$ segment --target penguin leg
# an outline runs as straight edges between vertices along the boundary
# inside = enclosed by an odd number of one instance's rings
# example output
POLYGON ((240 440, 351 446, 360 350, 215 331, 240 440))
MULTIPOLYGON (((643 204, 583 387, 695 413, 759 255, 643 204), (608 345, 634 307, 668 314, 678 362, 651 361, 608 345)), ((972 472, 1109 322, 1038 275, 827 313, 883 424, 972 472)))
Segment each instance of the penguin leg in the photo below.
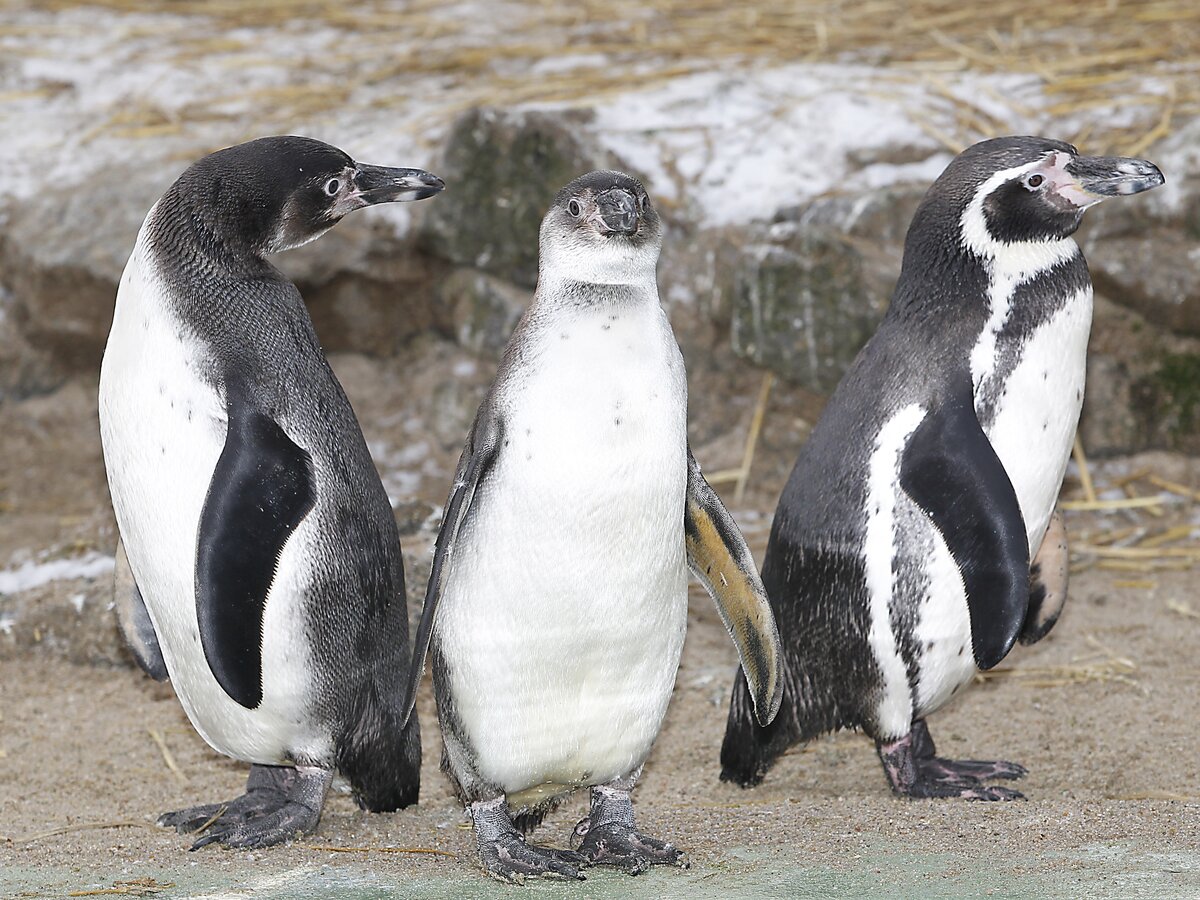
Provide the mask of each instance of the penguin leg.
POLYGON ((631 875, 641 874, 654 865, 688 866, 683 853, 671 844, 642 834, 636 828, 630 793, 640 772, 640 768, 634 774, 607 784, 594 786, 591 790, 589 814, 575 826, 571 840, 579 842, 579 852, 593 865, 615 866, 631 875))
POLYGON ((173 826, 182 832, 203 832, 190 849, 194 851, 213 843, 219 843, 229 848, 248 849, 275 845, 315 830, 333 777, 332 770, 309 767, 277 767, 254 765, 247 782, 247 793, 227 803, 197 807, 166 814, 159 819, 159 825, 173 826))
POLYGON ((877 751, 892 790, 897 794, 914 798, 959 798, 977 800, 1009 800, 1024 799, 1023 795, 1013 789, 982 784, 981 778, 1004 777, 1015 778, 1025 774, 1024 768, 1012 763, 971 761, 953 761, 936 757, 932 739, 923 720, 916 720, 911 731, 897 741, 889 742, 877 741, 877 751))
POLYGON ((579 870, 586 860, 577 853, 527 844, 525 838, 515 827, 504 795, 493 799, 471 802, 467 808, 474 825, 478 849, 486 874, 502 882, 513 884, 523 884, 526 878, 542 878, 580 880, 586 878, 579 870))

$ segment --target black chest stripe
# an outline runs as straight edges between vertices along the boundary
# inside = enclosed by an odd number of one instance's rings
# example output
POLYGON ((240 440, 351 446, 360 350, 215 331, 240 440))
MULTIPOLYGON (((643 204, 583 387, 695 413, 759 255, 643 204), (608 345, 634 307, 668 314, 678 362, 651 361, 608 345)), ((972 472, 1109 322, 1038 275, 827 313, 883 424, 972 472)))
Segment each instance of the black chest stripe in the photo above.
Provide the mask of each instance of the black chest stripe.
POLYGON ((273 419, 238 400, 231 399, 226 443, 213 474, 200 523, 197 554, 196 587, 197 614, 203 651, 216 680, 231 698, 246 708, 255 709, 262 700, 262 640, 264 607, 285 542, 316 502, 309 454, 294 443, 273 419))
POLYGON ((1088 271, 1081 255, 1077 254, 1069 260, 1017 286, 1010 299, 1010 314, 996 337, 995 350, 996 362, 992 373, 979 384, 976 406, 981 424, 988 429, 992 426, 1008 382, 1018 366, 1029 343, 1039 329, 1047 324, 1082 292, 1091 286, 1088 271))
POLYGON ((1024 523, 1013 487, 1001 463, 979 425, 972 402, 969 381, 965 376, 940 406, 932 410, 914 432, 904 452, 900 475, 901 486, 931 519, 943 537, 963 578, 969 610, 974 654, 979 668, 988 669, 1000 662, 1012 646, 1023 623, 1028 602, 1030 562, 1024 523))

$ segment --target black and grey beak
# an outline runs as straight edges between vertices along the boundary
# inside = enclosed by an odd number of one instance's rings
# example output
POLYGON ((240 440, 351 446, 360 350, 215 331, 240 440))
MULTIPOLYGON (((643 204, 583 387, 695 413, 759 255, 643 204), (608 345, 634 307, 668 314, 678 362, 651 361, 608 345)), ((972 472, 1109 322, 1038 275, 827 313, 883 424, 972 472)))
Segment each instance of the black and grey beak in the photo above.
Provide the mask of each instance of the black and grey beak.
POLYGON ((445 182, 437 176, 419 169, 405 168, 392 168, 358 164, 355 171, 354 180, 357 195, 364 205, 373 205, 386 202, 423 200, 445 189, 445 182))
POLYGON ((637 199, 629 191, 619 188, 613 188, 598 195, 596 199, 598 223, 601 227, 602 233, 633 235, 639 231, 639 216, 637 199))
POLYGON ((1159 168, 1151 162, 1142 159, 1113 157, 1076 157, 1064 168, 1075 178, 1080 189, 1097 198, 1135 194, 1161 186, 1165 180, 1159 168))

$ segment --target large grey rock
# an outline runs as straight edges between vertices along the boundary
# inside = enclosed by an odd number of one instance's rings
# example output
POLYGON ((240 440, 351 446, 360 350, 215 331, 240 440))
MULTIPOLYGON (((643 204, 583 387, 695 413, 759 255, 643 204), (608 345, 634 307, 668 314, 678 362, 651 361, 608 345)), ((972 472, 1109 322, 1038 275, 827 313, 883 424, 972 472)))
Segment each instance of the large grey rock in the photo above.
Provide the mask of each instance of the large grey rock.
POLYGON ((831 392, 852 360, 877 327, 887 302, 865 271, 864 257, 859 249, 839 235, 821 230, 780 224, 771 230, 768 240, 746 246, 735 277, 732 305, 731 339, 734 351, 809 389, 825 393, 831 392))
POLYGON ((485 355, 498 356, 507 343, 514 327, 530 301, 532 295, 528 290, 477 270, 461 269, 455 271, 441 283, 438 291, 441 305, 449 320, 450 328, 460 346, 485 355))
MULTIPOLYGON (((98 369, 109 331, 119 279, 146 213, 188 162, 171 158, 124 168, 116 164, 104 179, 90 179, 81 184, 47 185, 35 202, 13 203, 2 212, 7 224, 0 232, 0 391, 20 396, 50 390, 72 374, 98 369)), ((321 239, 272 260, 302 289, 325 348, 389 355, 413 335, 431 329, 438 320, 433 286, 445 266, 413 253, 413 241, 382 216, 369 211, 348 217, 321 239)), ((422 204, 413 204, 409 216, 419 220, 422 204)))
POLYGON ((1097 287, 1115 301, 1135 311, 1151 323, 1182 335, 1200 336, 1200 170, 1200 118, 1183 122, 1170 136, 1143 154, 1158 164, 1166 177, 1165 185, 1144 195, 1107 201, 1088 213, 1080 236, 1097 287))
POLYGON ((1096 286, 1110 297, 1142 315, 1150 322, 1181 334, 1200 337, 1200 241, 1190 235, 1182 228, 1157 227, 1128 232, 1120 236, 1092 242, 1088 248, 1089 263, 1096 286))
POLYGON ((589 115, 579 111, 551 112, 511 111, 483 108, 468 111, 454 123, 435 171, 445 179, 449 187, 422 222, 419 241, 422 248, 457 265, 475 268, 528 287, 536 284, 539 225, 549 205, 561 187, 579 175, 597 168, 623 168, 617 160, 601 151, 582 132, 589 115))

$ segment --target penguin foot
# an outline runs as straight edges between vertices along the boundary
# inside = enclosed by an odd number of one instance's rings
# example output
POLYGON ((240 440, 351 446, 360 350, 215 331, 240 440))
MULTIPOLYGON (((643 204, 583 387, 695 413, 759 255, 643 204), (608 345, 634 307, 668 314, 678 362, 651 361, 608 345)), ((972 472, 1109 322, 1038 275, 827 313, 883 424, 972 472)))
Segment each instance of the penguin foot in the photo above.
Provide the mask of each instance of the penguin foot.
POLYGON ((159 818, 158 824, 185 832, 197 832, 201 834, 190 849, 194 851, 215 842, 231 848, 249 849, 282 843, 296 836, 311 833, 317 826, 333 773, 319 768, 279 767, 253 765, 248 779, 246 794, 227 803, 199 806, 165 814, 159 818))
POLYGON ((575 825, 572 835, 572 844, 578 844, 579 853, 592 865, 614 866, 632 875, 642 874, 654 865, 667 865, 687 868, 688 864, 683 853, 671 844, 642 834, 636 829, 629 790, 608 785, 592 787, 589 815, 575 825))
POLYGON ((1027 774, 1028 770, 1022 765, 1008 761, 954 760, 937 757, 919 760, 917 764, 922 773, 936 779, 950 781, 974 780, 978 782, 995 779, 1016 780, 1027 774))
POLYGON ((631 875, 642 874, 655 865, 667 865, 688 868, 683 852, 671 844, 642 834, 633 828, 612 821, 592 828, 588 817, 575 826, 575 834, 583 837, 578 851, 590 865, 617 867, 631 875))
POLYGON ((917 719, 909 734, 894 742, 877 742, 877 751, 893 793, 914 798, 956 798, 991 801, 1025 799, 1021 793, 1008 788, 981 784, 984 780, 996 778, 1020 778, 1028 771, 1018 764, 1001 761, 958 761, 937 757, 934 743, 923 720, 917 719))
POLYGON ((523 884, 527 878, 541 878, 571 880, 584 880, 585 876, 579 870, 585 863, 584 857, 577 853, 527 844, 522 835, 515 831, 511 834, 502 835, 491 841, 479 840, 478 844, 481 860, 488 876, 508 884, 523 884))
POLYGON ((579 870, 587 861, 578 853, 527 844, 524 837, 514 826, 504 796, 490 800, 473 802, 467 808, 474 824, 481 861, 488 876, 505 883, 522 885, 527 878, 541 878, 571 880, 584 880, 585 876, 579 870))
POLYGON ((252 765, 247 782, 246 793, 230 801, 223 803, 201 805, 165 813, 158 818, 157 825, 174 828, 181 833, 189 833, 212 827, 221 823, 237 824, 277 812, 287 803, 289 790, 293 787, 296 780, 296 770, 291 767, 280 767, 252 765))
POLYGON ((229 849, 256 849, 284 843, 296 837, 312 833, 320 821, 321 807, 314 808, 299 801, 289 801, 280 809, 267 815, 240 822, 224 822, 220 820, 208 829, 195 841, 190 850, 195 851, 211 844, 218 843, 229 849))
MULTIPOLYGON (((912 729, 909 736, 918 779, 926 781, 942 781, 952 785, 975 787, 982 781, 994 779, 1018 779, 1028 774, 1028 769, 1018 763, 1001 760, 951 760, 937 755, 937 748, 924 719, 913 720, 912 729)), ((1003 794, 996 797, 972 797, 969 799, 1008 800, 1023 798, 1021 793, 998 787, 988 789, 993 793, 1003 794)), ((950 796, 964 796, 964 794, 950 794, 950 796)), ((887 761, 882 766, 887 770, 887 761)), ((883 758, 882 748, 879 757, 883 758)))

